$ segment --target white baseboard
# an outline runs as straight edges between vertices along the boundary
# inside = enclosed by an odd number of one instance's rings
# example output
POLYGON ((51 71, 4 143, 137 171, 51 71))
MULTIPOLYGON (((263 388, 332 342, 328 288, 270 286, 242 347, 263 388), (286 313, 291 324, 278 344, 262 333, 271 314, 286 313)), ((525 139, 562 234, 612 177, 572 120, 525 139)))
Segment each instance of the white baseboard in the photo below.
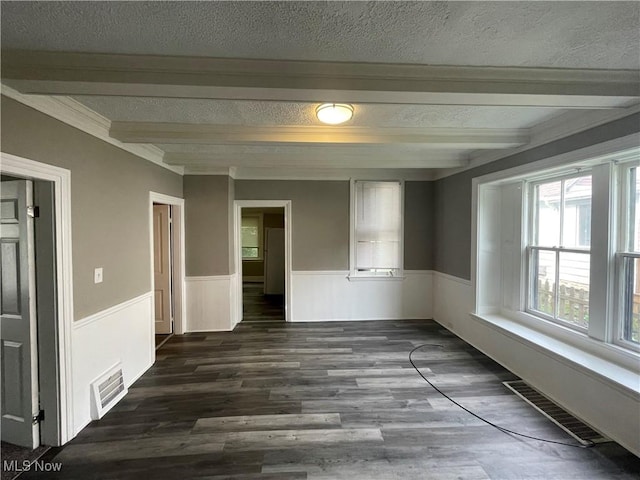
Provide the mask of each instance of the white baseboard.
POLYGON ((117 362, 122 362, 124 380, 127 388, 147 370, 155 361, 153 307, 153 293, 149 292, 73 323, 72 333, 73 411, 74 427, 73 436, 77 435, 91 420, 91 412, 90 383, 117 362))
POLYGON ((405 278, 401 280, 395 279, 351 282, 347 279, 348 271, 292 271, 292 321, 343 321, 366 320, 427 319, 432 317, 432 271, 404 271, 405 278))
POLYGON ((185 277, 187 319, 186 326, 186 332, 200 332, 229 331, 233 329, 233 319, 235 315, 236 296, 235 287, 237 280, 237 274, 228 275, 199 277, 185 277))
POLYGON ((434 306, 434 319, 452 332, 544 393, 572 413, 636 454, 640 456, 640 439, 637 428, 640 423, 640 402, 631 394, 626 394, 595 373, 590 373, 586 366, 575 365, 528 341, 502 331, 470 315, 474 308, 473 287, 468 281, 436 273, 433 280, 434 306))

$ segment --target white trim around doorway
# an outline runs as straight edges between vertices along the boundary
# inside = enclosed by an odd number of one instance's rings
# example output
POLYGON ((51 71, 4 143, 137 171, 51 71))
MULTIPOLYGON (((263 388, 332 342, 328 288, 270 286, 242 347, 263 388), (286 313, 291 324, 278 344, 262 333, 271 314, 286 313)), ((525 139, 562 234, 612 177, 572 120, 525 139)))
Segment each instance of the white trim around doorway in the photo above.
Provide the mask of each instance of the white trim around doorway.
POLYGON ((6 153, 0 151, 0 171, 5 174, 18 176, 29 179, 49 181, 54 182, 56 257, 57 295, 57 313, 59 378, 58 393, 60 409, 59 444, 62 445, 69 441, 74 435, 72 356, 73 296, 72 241, 71 212, 71 174, 69 170, 6 153))
POLYGON ((288 322, 292 321, 291 295, 292 275, 292 231, 291 200, 234 200, 234 225, 233 234, 234 254, 236 277, 235 285, 236 297, 236 308, 232 308, 232 328, 242 320, 243 293, 242 290, 242 259, 241 236, 241 212, 242 208, 284 208, 285 240, 285 320, 288 322))
MULTIPOLYGON (((186 322, 185 277, 185 230, 184 199, 155 192, 149 192, 149 217, 150 247, 150 279, 152 287, 151 290, 153 292, 154 279, 153 236, 153 204, 156 203, 168 205, 174 207, 172 211, 172 221, 174 225, 174 240, 172 253, 174 265, 174 291, 175 313, 173 329, 173 334, 182 334, 187 331, 186 322)), ((155 319, 155 302, 153 302, 151 323, 150 327, 152 332, 151 338, 153 343, 155 340, 155 327, 153 323, 155 319)), ((152 350, 153 352, 153 361, 155 361, 155 343, 152 350)))

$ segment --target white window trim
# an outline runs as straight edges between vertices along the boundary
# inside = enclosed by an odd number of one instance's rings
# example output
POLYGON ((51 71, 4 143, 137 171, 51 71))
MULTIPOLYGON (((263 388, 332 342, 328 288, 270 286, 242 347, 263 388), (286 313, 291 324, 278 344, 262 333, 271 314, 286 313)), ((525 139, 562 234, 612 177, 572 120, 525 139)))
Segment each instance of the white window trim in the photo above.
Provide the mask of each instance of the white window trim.
POLYGON ((263 222, 263 213, 259 212, 251 213, 243 214, 241 218, 246 218, 253 217, 258 218, 258 257, 242 257, 242 262, 260 262, 264 260, 264 253, 263 255, 264 248, 264 244, 263 233, 264 229, 263 222))
POLYGON ((397 179, 379 180, 370 180, 358 178, 350 178, 350 226, 349 249, 349 273, 347 277, 349 281, 400 281, 404 280, 404 228, 405 204, 405 181, 397 179), (365 272, 358 272, 356 266, 356 247, 355 243, 356 233, 356 198, 355 183, 359 181, 362 182, 368 181, 377 182, 396 182, 400 184, 401 190, 400 214, 401 230, 399 250, 399 254, 401 262, 401 267, 396 275, 375 275, 365 272))
MULTIPOLYGON (((480 194, 483 188, 497 185, 501 182, 512 183, 530 177, 538 178, 538 172, 545 172, 551 177, 566 171, 571 167, 583 167, 607 164, 614 159, 620 162, 637 157, 639 152, 640 134, 633 134, 624 137, 534 162, 474 178, 472 182, 472 228, 471 279, 474 298, 474 317, 496 323, 503 323, 503 327, 513 330, 513 334, 536 344, 541 334, 585 353, 584 364, 586 368, 590 368, 591 363, 589 355, 593 355, 605 362, 622 367, 640 378, 638 370, 639 353, 613 342, 610 334, 605 338, 590 336, 555 323, 532 316, 525 311, 526 291, 522 284, 525 265, 521 262, 513 271, 519 270, 519 288, 515 288, 511 304, 514 309, 506 309, 499 305, 490 305, 486 303, 486 294, 479 282, 486 282, 486 275, 479 267, 479 262, 485 253, 486 245, 478 245, 479 219, 484 213, 479 207, 480 194), (510 325, 521 325, 512 329, 510 325)), ((524 251, 528 237, 527 229, 520 225, 521 237, 519 241, 520 252, 524 251)), ((610 288, 601 293, 608 298, 604 308, 611 310, 614 289, 610 288)), ((521 222, 526 220, 527 196, 523 195, 521 222)), ((564 356, 562 348, 552 350, 554 354, 564 356)), ((611 374, 611 380, 617 381, 616 374, 611 374)), ((615 219, 609 218, 610 223, 615 224, 615 219)), ((610 271, 613 262, 608 261, 610 271)), ((502 283, 502 279, 497 277, 496 281, 502 283)), ((599 371, 606 377, 606 372, 599 371)), ((592 237, 592 253, 594 239, 592 237)), ((524 255, 519 256, 524 261, 524 255)), ((548 347, 540 343, 543 348, 548 347)))
MULTIPOLYGON (((617 227, 618 239, 615 252, 615 266, 613 275, 614 281, 614 293, 618 294, 611 306, 612 308, 614 321, 612 325, 611 339, 612 343, 623 348, 640 352, 640 345, 626 340, 625 341, 623 332, 624 326, 623 316, 624 312, 624 298, 622 294, 624 290, 624 277, 623 260, 624 256, 640 256, 637 252, 632 252, 628 246, 628 234, 627 225, 630 219, 622 219, 619 214, 617 227)), ((625 186, 627 185, 629 172, 631 168, 636 167, 640 169, 640 161, 635 161, 623 162, 620 166, 622 170, 618 170, 619 174, 615 180, 619 195, 614 200, 618 202, 618 212, 629 212, 629 199, 626 193, 625 186)))
MULTIPOLYGON (((535 233, 533 222, 535 209, 534 190, 537 185, 554 181, 563 181, 588 175, 592 176, 592 186, 594 186, 597 174, 593 171, 597 168, 574 169, 569 173, 552 176, 545 175, 526 182, 527 191, 523 200, 528 216, 522 218, 523 222, 521 230, 527 234, 522 236, 525 240, 524 246, 525 252, 523 260, 525 264, 524 277, 522 281, 526 294, 523 308, 524 312, 536 317, 582 333, 592 333, 591 329, 597 325, 592 325, 591 318, 589 328, 584 328, 534 309, 531 305, 532 301, 532 287, 531 282, 533 278, 531 270, 531 259, 532 251, 537 249, 559 253, 565 252, 570 253, 580 253, 589 254, 591 263, 594 258, 592 244, 588 249, 583 247, 564 247, 560 237, 559 245, 552 246, 546 245, 533 245, 535 233)), ((598 285, 594 288, 606 288, 608 275, 604 279, 604 286, 601 278, 590 278, 590 286, 594 281, 598 285)), ((562 226, 563 222, 561 213, 560 224, 561 222, 560 236, 562 237, 562 226)), ((606 258, 609 258, 610 252, 606 251, 606 258)), ((556 273, 560 265, 556 263, 556 273)), ((604 167, 608 168, 610 164, 605 164, 604 167)), ((589 316, 593 318, 592 311, 589 316)), ((564 194, 562 194, 561 199, 564 199, 564 194)), ((556 256, 556 261, 560 257, 556 256)), ((594 290, 593 286, 590 290, 594 290)))

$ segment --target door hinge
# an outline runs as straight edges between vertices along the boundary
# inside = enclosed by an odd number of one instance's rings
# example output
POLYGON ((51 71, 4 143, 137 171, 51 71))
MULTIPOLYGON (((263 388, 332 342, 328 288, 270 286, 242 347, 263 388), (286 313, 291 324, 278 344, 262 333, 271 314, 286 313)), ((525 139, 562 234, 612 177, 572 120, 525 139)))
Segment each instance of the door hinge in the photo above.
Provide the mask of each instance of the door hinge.
POLYGON ((27 209, 27 215, 32 218, 39 218, 40 214, 40 211, 38 206, 28 206, 27 209))
POLYGON ((36 416, 35 414, 32 418, 32 424, 34 425, 41 422, 45 419, 44 412, 44 410, 40 410, 36 416))

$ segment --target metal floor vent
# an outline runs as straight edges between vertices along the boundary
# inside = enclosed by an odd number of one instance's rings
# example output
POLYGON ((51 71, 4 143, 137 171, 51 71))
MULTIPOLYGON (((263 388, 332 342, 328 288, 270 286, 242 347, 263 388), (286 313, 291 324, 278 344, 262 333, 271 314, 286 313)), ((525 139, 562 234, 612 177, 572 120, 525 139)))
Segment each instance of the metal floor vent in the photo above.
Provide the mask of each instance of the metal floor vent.
POLYGON ((517 395, 528 403, 582 444, 587 445, 594 443, 602 443, 611 441, 566 411, 542 394, 521 380, 505 382, 502 383, 517 395))
POLYGON ((99 419, 121 399, 125 396, 128 391, 124 383, 122 368, 121 364, 116 364, 92 383, 92 419, 99 419))

